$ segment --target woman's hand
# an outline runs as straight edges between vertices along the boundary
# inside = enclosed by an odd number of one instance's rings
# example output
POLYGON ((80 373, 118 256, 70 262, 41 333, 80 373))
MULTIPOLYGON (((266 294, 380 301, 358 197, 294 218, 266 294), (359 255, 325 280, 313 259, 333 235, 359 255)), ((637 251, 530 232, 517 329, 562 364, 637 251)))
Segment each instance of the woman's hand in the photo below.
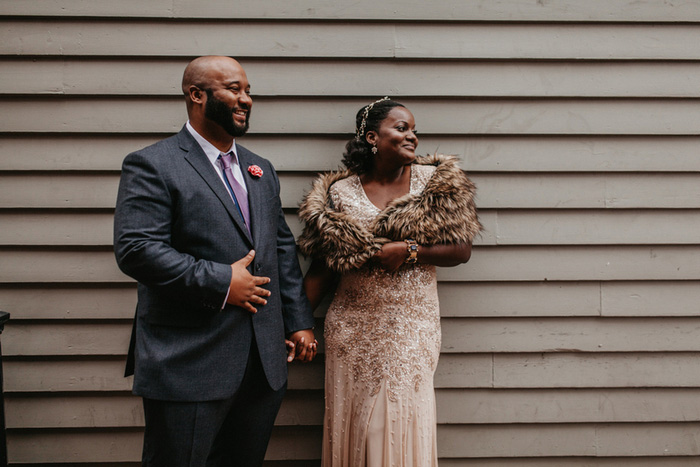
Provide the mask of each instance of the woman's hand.
POLYGON ((301 330, 291 334, 285 341, 288 353, 287 360, 289 362, 296 360, 304 362, 311 362, 316 355, 318 343, 314 336, 313 330, 309 329, 305 330, 301 330))
POLYGON ((373 259, 384 269, 388 272, 394 272, 403 264, 408 256, 407 244, 402 241, 400 242, 392 242, 384 244, 380 250, 375 255, 373 259))

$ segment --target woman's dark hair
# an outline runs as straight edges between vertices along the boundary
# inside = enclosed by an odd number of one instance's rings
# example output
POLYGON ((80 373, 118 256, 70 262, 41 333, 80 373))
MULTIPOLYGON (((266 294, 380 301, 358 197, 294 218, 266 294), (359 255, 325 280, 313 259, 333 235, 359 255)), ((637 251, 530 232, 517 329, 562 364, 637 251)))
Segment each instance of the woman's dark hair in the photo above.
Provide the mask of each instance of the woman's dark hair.
POLYGON ((390 111, 396 107, 406 107, 396 101, 388 100, 378 101, 363 107, 356 113, 356 133, 354 137, 346 143, 345 150, 343 156, 342 163, 350 170, 358 174, 362 174, 368 172, 373 167, 373 155, 371 151, 371 146, 366 140, 366 135, 368 131, 378 131, 382 121, 387 118, 390 111), (372 106, 367 114, 365 119, 365 115, 368 106, 372 106), (363 119, 365 120, 364 125, 362 125, 363 119))

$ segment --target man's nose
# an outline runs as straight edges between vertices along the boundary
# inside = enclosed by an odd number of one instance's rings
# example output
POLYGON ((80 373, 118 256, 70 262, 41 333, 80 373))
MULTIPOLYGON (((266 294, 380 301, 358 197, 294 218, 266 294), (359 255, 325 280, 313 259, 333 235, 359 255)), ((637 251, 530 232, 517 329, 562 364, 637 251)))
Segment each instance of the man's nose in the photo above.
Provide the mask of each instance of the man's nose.
POLYGON ((252 105, 252 97, 247 93, 243 93, 239 99, 239 102, 244 104, 251 108, 252 105))

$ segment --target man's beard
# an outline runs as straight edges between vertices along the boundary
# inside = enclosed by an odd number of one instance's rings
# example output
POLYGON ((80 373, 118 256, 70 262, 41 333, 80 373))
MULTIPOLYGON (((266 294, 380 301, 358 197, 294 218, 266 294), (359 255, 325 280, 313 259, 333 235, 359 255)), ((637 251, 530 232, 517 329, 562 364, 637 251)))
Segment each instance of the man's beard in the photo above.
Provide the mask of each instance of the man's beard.
POLYGON ((228 134, 235 138, 242 136, 246 133, 249 127, 250 113, 252 109, 247 109, 246 120, 244 125, 239 125, 234 121, 233 110, 227 106, 224 102, 216 98, 213 94, 211 90, 207 89, 207 101, 205 107, 205 117, 221 126, 228 134))

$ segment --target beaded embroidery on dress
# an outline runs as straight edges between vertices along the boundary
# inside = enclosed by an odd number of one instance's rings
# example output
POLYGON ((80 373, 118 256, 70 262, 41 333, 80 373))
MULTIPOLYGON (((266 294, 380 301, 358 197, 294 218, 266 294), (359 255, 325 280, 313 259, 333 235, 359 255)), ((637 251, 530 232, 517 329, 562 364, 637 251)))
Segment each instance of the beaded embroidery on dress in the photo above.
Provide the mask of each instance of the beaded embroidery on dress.
MULTIPOLYGON (((327 467, 424 467, 437 466, 436 428, 433 377, 439 357, 441 336, 436 271, 434 266, 418 264, 402 266, 397 272, 390 273, 369 264, 343 274, 325 320, 326 364, 326 407, 324 428, 323 465, 327 467)), ((336 182, 329 191, 336 210, 344 211, 367 229, 381 212, 367 197, 356 174, 336 182)), ((412 165, 410 193, 420 193, 435 170, 434 166, 412 165)))

